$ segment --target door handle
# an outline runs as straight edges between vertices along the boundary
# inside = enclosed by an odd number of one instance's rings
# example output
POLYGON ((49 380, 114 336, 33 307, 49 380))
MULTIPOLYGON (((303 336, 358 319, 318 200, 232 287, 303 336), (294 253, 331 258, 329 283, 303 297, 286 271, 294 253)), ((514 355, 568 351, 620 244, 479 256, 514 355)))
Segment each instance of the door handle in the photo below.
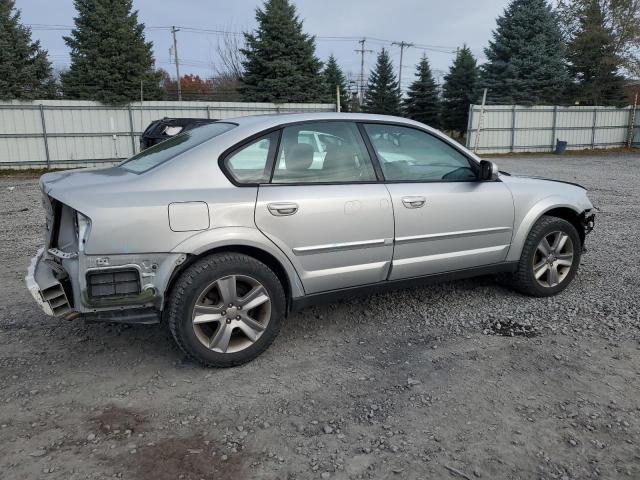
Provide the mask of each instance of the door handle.
POLYGON ((295 203, 268 203, 267 207, 270 213, 275 216, 289 216, 295 214, 298 210, 298 205, 295 203))
POLYGON ((419 208, 423 207, 426 203, 426 198, 421 196, 406 196, 402 197, 402 201, 403 205, 407 208, 419 208))

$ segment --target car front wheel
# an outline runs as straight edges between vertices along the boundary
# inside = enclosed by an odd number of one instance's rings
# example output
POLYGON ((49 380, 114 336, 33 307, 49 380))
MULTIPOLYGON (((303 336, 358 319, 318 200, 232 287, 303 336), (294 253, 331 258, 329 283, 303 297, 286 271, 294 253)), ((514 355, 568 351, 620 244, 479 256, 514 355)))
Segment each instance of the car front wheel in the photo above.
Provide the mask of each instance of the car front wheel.
POLYGON ((544 215, 534 226, 528 236, 524 246, 515 276, 515 287, 523 293, 540 297, 554 295, 565 289, 575 276, 580 262, 582 244, 577 231, 573 225, 564 219, 544 215))
POLYGON ((177 344, 190 357, 207 366, 222 367, 236 366, 251 360, 263 352, 272 342, 279 332, 281 320, 285 312, 285 295, 281 284, 276 275, 264 264, 249 256, 235 253, 222 253, 205 257, 188 268, 179 278, 170 294, 168 320, 170 330, 177 344))

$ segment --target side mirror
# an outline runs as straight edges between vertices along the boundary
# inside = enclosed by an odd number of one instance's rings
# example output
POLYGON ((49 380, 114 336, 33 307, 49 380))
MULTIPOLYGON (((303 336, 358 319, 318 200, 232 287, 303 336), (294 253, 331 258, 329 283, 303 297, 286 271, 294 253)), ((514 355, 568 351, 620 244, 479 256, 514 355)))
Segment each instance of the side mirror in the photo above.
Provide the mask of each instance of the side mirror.
POLYGON ((482 160, 480 163, 480 171, 479 180, 484 181, 494 181, 498 179, 499 172, 498 167, 495 163, 487 160, 482 160))

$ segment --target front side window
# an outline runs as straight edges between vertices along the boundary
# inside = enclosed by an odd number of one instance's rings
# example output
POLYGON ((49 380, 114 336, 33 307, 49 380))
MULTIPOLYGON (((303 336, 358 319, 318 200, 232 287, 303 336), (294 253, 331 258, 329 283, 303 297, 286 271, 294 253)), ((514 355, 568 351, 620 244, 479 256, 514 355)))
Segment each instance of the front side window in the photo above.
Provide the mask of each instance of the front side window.
POLYGON ((366 124, 365 129, 380 162, 386 180, 397 181, 469 181, 477 179, 477 174, 466 157, 453 147, 434 136, 420 130, 401 126, 378 124, 366 124))
POLYGON ((234 128, 236 125, 231 123, 215 122, 182 133, 161 142, 141 152, 120 164, 120 167, 134 173, 143 173, 205 142, 234 128))
POLYGON ((252 142, 243 146, 225 158, 224 162, 226 169, 233 178, 239 183, 244 183, 251 184, 268 182, 269 176, 269 153, 272 148, 275 149, 275 145, 277 137, 277 133, 271 133, 252 142))
POLYGON ((349 122, 319 122, 288 126, 283 129, 272 183, 310 183, 367 182, 376 180, 375 173, 364 142, 355 123, 349 122))

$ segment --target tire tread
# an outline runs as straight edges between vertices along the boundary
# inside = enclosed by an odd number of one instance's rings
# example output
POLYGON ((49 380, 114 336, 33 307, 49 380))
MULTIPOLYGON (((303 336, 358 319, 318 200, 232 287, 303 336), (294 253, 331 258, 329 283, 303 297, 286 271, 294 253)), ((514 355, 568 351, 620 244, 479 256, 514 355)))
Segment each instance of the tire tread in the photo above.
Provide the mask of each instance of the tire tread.
POLYGON ((234 367, 245 363, 262 354, 271 344, 280 331, 281 321, 274 321, 273 317, 271 321, 275 323, 276 328, 266 331, 263 335, 269 334, 266 341, 262 343, 259 349, 247 357, 239 359, 228 359, 223 361, 211 360, 206 360, 194 354, 190 349, 179 326, 180 319, 180 311, 183 307, 188 290, 194 287, 194 279, 206 270, 216 270, 223 266, 234 265, 242 265, 258 271, 267 276, 278 286, 275 293, 278 298, 274 298, 271 302, 279 302, 279 305, 286 305, 286 298, 280 281, 273 271, 263 263, 248 255, 238 253, 229 252, 213 254, 203 258, 189 267, 181 274, 170 295, 168 306, 168 327, 177 345, 188 358, 207 367, 234 367))
POLYGON ((544 291, 540 289, 529 269, 529 260, 530 256, 537 248, 539 242, 538 237, 545 231, 562 226, 568 230, 573 232, 574 250, 576 269, 580 261, 580 244, 575 244, 575 238, 579 238, 574 226, 562 218, 544 215, 534 225, 528 235, 522 251, 516 272, 513 275, 513 285, 515 289, 521 293, 531 296, 542 297, 552 295, 564 289, 571 282, 572 278, 564 282, 563 288, 555 291, 544 291))

